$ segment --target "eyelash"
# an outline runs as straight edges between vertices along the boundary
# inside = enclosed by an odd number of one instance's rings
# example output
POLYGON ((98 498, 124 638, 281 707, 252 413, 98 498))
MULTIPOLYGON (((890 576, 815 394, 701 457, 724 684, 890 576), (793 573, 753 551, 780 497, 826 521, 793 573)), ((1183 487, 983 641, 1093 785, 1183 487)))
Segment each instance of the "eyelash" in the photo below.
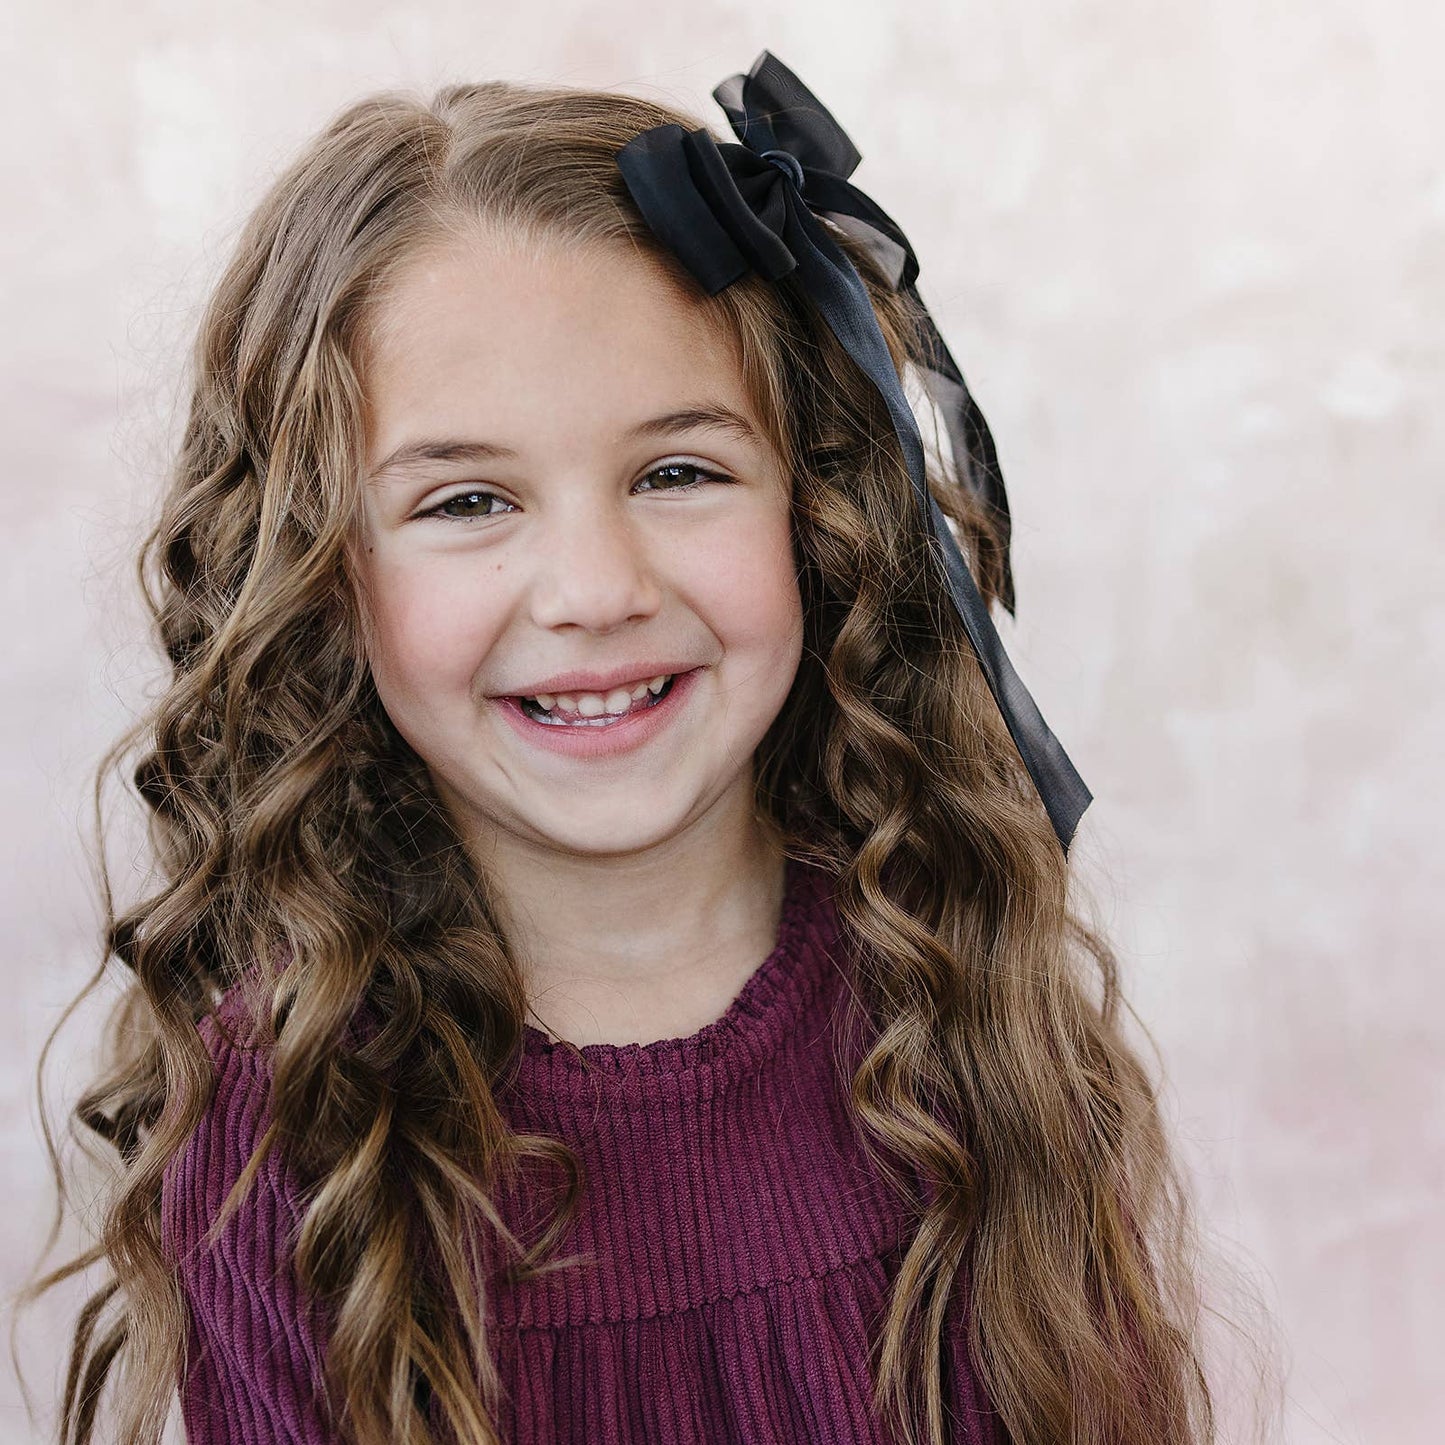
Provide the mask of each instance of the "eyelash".
MULTIPOLYGON (((488 512, 473 516, 456 517, 445 514, 442 508, 472 497, 500 498, 498 494, 479 487, 450 496, 417 514, 418 518, 431 518, 451 522, 476 522, 492 516, 506 515, 506 512, 488 512)), ((663 472, 676 471, 687 471, 704 480, 723 484, 732 483, 735 479, 727 474, 707 469, 695 464, 673 462, 654 468, 641 479, 645 481, 663 472)), ((702 484, 699 480, 660 489, 666 491, 692 491, 702 484)))

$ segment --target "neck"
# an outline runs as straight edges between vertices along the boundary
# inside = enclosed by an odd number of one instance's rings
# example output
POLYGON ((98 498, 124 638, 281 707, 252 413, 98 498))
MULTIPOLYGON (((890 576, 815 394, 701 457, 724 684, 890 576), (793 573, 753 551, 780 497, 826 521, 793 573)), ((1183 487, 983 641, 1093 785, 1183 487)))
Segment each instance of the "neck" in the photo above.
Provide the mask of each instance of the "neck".
POLYGON ((775 947, 784 891, 785 857, 770 831, 752 814, 750 798, 720 813, 716 810, 680 834, 641 852, 605 856, 558 853, 509 836, 491 838, 481 863, 508 946, 522 974, 530 1006, 529 1022, 551 1036, 575 1043, 645 1043, 688 1035, 721 1017, 748 978, 775 947))

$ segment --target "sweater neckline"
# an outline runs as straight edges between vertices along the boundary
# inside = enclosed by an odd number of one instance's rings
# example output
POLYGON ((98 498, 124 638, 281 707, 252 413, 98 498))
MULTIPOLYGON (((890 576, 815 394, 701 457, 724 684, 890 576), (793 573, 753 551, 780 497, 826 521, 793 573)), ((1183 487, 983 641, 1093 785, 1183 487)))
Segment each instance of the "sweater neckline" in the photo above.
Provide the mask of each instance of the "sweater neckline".
POLYGON ((835 957, 836 922, 830 874, 816 866, 788 856, 785 861, 785 887, 775 945, 750 976, 721 1016, 690 1035, 647 1042, 575 1044, 553 1038, 526 1023, 517 1079, 524 1087, 557 1089, 592 1081, 613 1080, 634 1085, 648 1078, 676 1077, 704 1069, 730 1074, 774 1051, 815 995, 835 957))

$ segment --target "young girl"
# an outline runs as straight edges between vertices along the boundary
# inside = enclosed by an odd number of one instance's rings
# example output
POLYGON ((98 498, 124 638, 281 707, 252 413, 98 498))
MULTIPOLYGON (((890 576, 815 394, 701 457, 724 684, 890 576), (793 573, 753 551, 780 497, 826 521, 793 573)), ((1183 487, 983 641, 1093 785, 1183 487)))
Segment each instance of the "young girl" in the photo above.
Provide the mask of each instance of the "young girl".
POLYGON ((985 426, 917 296, 906 239, 846 178, 858 158, 828 115, 768 53, 717 91, 743 143, 715 143, 691 117, 626 95, 495 83, 447 88, 428 105, 386 94, 356 103, 318 137, 258 207, 205 315, 176 473, 144 558, 171 681, 133 741, 164 887, 109 921, 107 946, 130 970, 108 1073, 75 1110, 122 1166, 97 1247, 38 1286, 104 1260, 114 1273, 78 1319, 63 1406, 65 1441, 90 1441, 107 1378, 125 1443, 157 1441, 177 1388, 191 1442, 908 1442, 1152 1444, 1211 1440, 1214 1410, 1201 1368, 1188 1213, 1147 1074, 1121 1032, 1115 960, 1070 908, 1064 846, 1088 797, 997 647, 987 604, 1010 601, 1007 513, 985 426), (898 398, 919 377, 947 416, 952 454, 924 456, 898 398))

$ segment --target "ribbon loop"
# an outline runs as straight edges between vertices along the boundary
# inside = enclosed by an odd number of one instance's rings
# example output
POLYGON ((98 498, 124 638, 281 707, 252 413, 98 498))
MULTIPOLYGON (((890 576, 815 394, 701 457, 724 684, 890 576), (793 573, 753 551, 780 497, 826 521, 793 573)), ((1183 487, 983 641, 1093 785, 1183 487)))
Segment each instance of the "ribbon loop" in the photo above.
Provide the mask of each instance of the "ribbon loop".
POLYGON ((816 305, 831 330, 884 400, 895 428, 927 531, 935 544, 948 590, 997 704, 1066 854, 1074 831, 1092 796, 1013 668, 956 538, 928 486, 923 442, 863 281, 819 216, 861 242, 912 309, 926 353, 919 360, 931 398, 944 414, 958 479, 989 512, 1001 545, 1001 602, 1013 614, 1015 602, 1009 551, 1011 518, 992 435, 915 286, 919 263, 905 235, 886 213, 848 180, 862 157, 835 119, 788 68, 765 49, 747 75, 731 75, 712 91, 741 143, 716 142, 708 131, 666 124, 644 131, 617 151, 616 163, 643 219, 710 295, 716 294, 752 270, 774 282, 790 275, 816 305))

